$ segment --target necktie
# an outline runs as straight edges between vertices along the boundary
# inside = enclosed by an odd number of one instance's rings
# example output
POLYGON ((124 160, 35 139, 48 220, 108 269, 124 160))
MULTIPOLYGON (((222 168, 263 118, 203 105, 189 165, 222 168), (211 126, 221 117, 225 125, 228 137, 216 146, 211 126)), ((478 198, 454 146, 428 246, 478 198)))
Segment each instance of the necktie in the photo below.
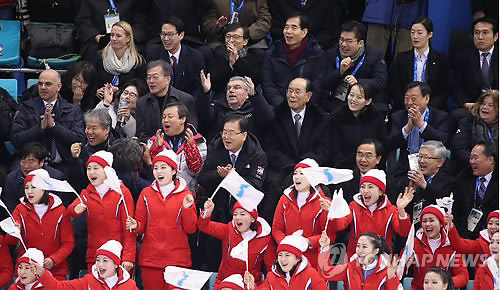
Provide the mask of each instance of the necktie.
POLYGON ((486 185, 485 187, 486 178, 484 176, 479 179, 480 183, 478 189, 478 194, 481 201, 483 199, 486 192, 486 185))
POLYGON ((483 88, 490 88, 490 67, 487 58, 488 57, 490 53, 488 52, 481 54, 482 58, 481 72, 483 84, 483 88))
POLYGON ((412 129, 409 136, 409 143, 408 145, 409 149, 409 153, 414 154, 412 153, 416 153, 419 151, 420 143, 419 129, 418 126, 415 125, 412 129))
POLYGON ((171 58, 172 69, 175 76, 175 74, 177 64, 177 60, 175 56, 172 55, 171 58))
POLYGON ((302 7, 306 7, 304 6, 307 4, 307 0, 300 0, 300 3, 302 7))
POLYGON ((236 160, 236 156, 233 152, 232 154, 231 152, 230 157, 233 168, 235 167, 236 160))
POLYGON ((301 115, 297 114, 295 114, 294 117, 295 122, 294 124, 297 138, 298 137, 300 136, 301 126, 302 125, 301 118, 302 118, 301 115))
MULTIPOLYGON (((54 162, 56 161, 57 151, 55 140, 56 139, 52 136, 49 136, 51 145, 50 151, 52 162, 54 162)), ((49 114, 52 114, 53 104, 49 103, 45 105, 46 112, 47 110, 49 114)))

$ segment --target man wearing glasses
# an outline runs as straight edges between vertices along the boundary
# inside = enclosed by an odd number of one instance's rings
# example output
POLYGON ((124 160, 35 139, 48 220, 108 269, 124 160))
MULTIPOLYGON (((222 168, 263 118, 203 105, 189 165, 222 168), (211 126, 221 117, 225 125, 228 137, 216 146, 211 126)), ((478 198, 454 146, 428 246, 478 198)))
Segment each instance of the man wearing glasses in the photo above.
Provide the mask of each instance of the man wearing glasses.
POLYGON ((147 48, 146 53, 146 61, 150 61, 162 59, 169 63, 171 67, 171 82, 172 86, 179 90, 195 95, 200 88, 200 84, 199 72, 205 67, 203 55, 198 51, 181 42, 184 38, 184 23, 178 17, 170 16, 163 23, 161 27, 160 37, 162 45, 154 45, 147 48))
POLYGON ((388 110, 385 96, 382 92, 385 87, 387 77, 386 68, 386 64, 383 58, 383 52, 373 47, 366 44, 366 27, 360 22, 354 20, 345 23, 341 26, 341 30, 338 45, 332 48, 327 51, 328 66, 323 85, 326 97, 326 104, 330 113, 343 104, 346 99, 350 88, 360 80, 367 82, 374 90, 374 102, 375 106, 383 111, 388 110))

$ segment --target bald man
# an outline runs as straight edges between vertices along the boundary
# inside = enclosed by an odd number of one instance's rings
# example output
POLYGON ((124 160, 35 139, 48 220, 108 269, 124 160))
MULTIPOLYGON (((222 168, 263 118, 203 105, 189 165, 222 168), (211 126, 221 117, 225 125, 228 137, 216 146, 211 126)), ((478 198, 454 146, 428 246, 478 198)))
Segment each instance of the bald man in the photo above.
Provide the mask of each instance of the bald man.
POLYGON ((78 107, 71 104, 59 96, 59 92, 61 88, 61 77, 57 71, 48 69, 42 72, 39 77, 38 88, 38 93, 39 97, 33 97, 20 104, 18 111, 13 119, 12 128, 11 141, 16 147, 20 148, 28 142, 37 141, 43 144, 50 153, 50 165, 67 174, 67 163, 71 158, 70 147, 72 143, 78 142, 82 142, 84 134, 83 116, 81 111, 78 107))

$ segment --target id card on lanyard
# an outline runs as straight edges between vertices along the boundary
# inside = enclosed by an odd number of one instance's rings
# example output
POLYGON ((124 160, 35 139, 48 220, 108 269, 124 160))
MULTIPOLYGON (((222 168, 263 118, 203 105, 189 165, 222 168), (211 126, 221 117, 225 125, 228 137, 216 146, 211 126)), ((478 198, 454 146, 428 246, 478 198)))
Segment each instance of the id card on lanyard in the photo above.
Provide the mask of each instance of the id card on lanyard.
MULTIPOLYGON (((429 108, 426 108, 424 115, 424 122, 428 122, 429 116, 429 108)), ((411 141, 411 134, 409 134, 408 137, 407 141, 408 147, 408 151, 410 151, 410 144, 412 144, 411 141)), ((424 141, 423 138, 419 138, 419 144, 422 145, 424 141)), ((419 135, 420 137, 420 134, 419 135)))
POLYGON ((111 9, 108 9, 106 15, 104 15, 104 19, 105 23, 106 31, 107 34, 111 33, 112 26, 116 23, 120 21, 119 14, 117 11, 114 1, 115 0, 109 0, 109 3, 111 7, 111 9))
POLYGON ((481 219, 484 214, 481 210, 480 208, 481 206, 477 203, 479 192, 478 194, 479 188, 479 178, 476 178, 474 194, 474 206, 471 210, 468 216, 467 221, 467 229, 472 232, 474 232, 477 225, 481 219))
POLYGON ((230 24, 239 22, 239 13, 242 8, 242 7, 244 4, 245 0, 242 0, 239 6, 235 9, 235 6, 234 1, 236 0, 230 0, 230 9, 231 19, 229 23, 230 24))
MULTIPOLYGON (((338 99, 342 101, 345 101, 347 97, 347 93, 349 89, 349 85, 345 82, 341 83, 337 88, 334 96, 338 99)), ((363 64, 365 59, 366 54, 365 52, 359 62, 356 66, 351 74, 353 76, 355 76, 358 71, 363 64)), ((340 58, 338 55, 336 58, 336 69, 339 69, 340 65, 340 58)))
POLYGON ((425 82, 425 77, 427 61, 427 57, 424 58, 423 62, 423 66, 421 74, 421 78, 422 79, 418 80, 418 71, 417 73, 418 68, 417 61, 417 57, 414 57, 414 72, 413 81, 418 81, 425 82))

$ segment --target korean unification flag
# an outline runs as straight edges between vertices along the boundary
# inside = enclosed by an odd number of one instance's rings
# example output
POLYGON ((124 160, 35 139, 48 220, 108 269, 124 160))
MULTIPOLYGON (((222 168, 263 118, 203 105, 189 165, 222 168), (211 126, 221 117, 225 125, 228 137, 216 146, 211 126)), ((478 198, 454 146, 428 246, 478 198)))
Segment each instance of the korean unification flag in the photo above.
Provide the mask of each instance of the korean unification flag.
POLYGON ((264 194, 255 188, 246 181, 233 169, 222 181, 219 186, 227 190, 237 201, 241 203, 244 208, 250 210, 257 209, 258 204, 260 203, 264 196, 264 194))
POLYGON ((325 167, 310 167, 300 169, 309 182, 311 186, 315 187, 319 184, 323 184, 325 185, 332 184, 336 184, 348 181, 353 178, 353 171, 349 169, 340 169, 325 167))
POLYGON ((34 187, 41 189, 50 191, 65 192, 76 192, 73 188, 67 181, 63 180, 63 181, 48 177, 43 177, 39 175, 35 175, 33 178, 32 183, 34 187))
POLYGON ((202 288, 206 282, 210 277, 212 273, 210 272, 199 271, 180 267, 174 266, 166 266, 164 273, 164 278, 165 282, 169 284, 183 289, 194 290, 198 290, 202 288))
POLYGON ((332 199, 328 213, 328 219, 342 218, 350 214, 350 210, 349 206, 347 202, 343 197, 343 192, 342 188, 333 193, 332 199))
POLYGON ((233 248, 231 249, 230 256, 236 259, 242 260, 243 261, 248 262, 248 240, 246 239, 244 239, 237 245, 233 248))
POLYGON ((406 264, 410 258, 414 253, 414 246, 415 230, 415 226, 416 225, 412 224, 410 231, 408 235, 404 250, 399 261, 396 271, 397 277, 401 280, 403 276, 406 264))
POLYGON ((22 240, 21 234, 19 228, 17 228, 12 220, 13 219, 9 217, 1 221, 0 222, 0 228, 4 231, 9 235, 13 236, 19 239, 20 240, 22 240))

